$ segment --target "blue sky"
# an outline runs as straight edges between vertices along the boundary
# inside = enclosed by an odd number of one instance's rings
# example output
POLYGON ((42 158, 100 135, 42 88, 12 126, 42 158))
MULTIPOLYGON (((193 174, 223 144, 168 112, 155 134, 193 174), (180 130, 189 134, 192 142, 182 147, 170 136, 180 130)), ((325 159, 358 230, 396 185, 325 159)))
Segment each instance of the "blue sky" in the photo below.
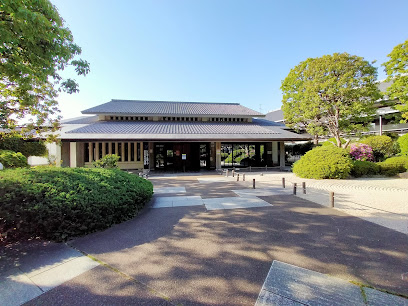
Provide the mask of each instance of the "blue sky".
MULTIPOLYGON (((370 61, 376 60, 380 79, 384 79, 385 75, 381 66, 394 46, 408 39, 408 24, 407 19, 408 1, 367 1, 363 0, 343 1, 278 1, 168 0, 164 1, 108 0, 50 0, 56 6, 72 32, 76 43, 82 47, 82 57, 91 63, 91 73, 85 77, 75 77, 80 86, 80 93, 71 95, 63 94, 58 98, 64 118, 79 116, 81 110, 116 99, 126 99, 209 102, 236 102, 256 110, 264 112, 280 108, 282 95, 280 88, 281 82, 295 65, 310 57, 316 57, 337 52, 346 52, 363 57, 370 61)), ((74 76, 73 71, 65 70, 64 76, 74 76)))

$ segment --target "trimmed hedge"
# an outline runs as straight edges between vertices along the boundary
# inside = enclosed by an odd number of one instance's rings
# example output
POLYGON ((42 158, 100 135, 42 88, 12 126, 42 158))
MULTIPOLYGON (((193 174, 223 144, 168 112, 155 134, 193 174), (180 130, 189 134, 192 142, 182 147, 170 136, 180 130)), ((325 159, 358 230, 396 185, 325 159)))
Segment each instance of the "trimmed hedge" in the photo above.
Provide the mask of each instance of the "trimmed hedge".
POLYGON ((59 241, 63 241, 72 237, 82 235, 107 228, 114 224, 122 222, 135 216, 151 198, 153 193, 153 187, 151 182, 120 170, 73 168, 53 168, 45 168, 22 169, 13 169, 0 172, 0 196, 2 200, 0 206, 0 240, 7 242, 34 237, 59 241))
POLYGON ((396 156, 398 157, 393 157, 389 158, 382 162, 378 163, 378 166, 379 164, 381 170, 381 174, 383 174, 389 176, 393 176, 403 172, 408 171, 408 156, 396 156))
POLYGON ((372 148, 374 155, 376 161, 382 161, 383 159, 388 157, 399 152, 394 152, 395 148, 394 146, 394 142, 391 137, 384 135, 376 135, 374 136, 370 136, 366 138, 360 140, 360 142, 369 146, 372 148))
POLYGON ((363 161, 357 160, 353 162, 353 167, 351 170, 351 175, 355 177, 368 176, 375 175, 380 173, 380 167, 378 164, 368 161, 363 161))
POLYGON ((0 150, 0 162, 4 167, 5 168, 10 168, 27 167, 29 166, 27 160, 27 159, 23 154, 19 152, 15 152, 8 150, 0 150))
POLYGON ((406 134, 398 138, 397 142, 398 142, 400 150, 400 153, 403 155, 408 155, 408 134, 406 134))
POLYGON ((21 136, 4 134, 0 134, 0 150, 9 150, 14 152, 18 152, 22 153, 25 157, 34 156, 45 156, 47 153, 47 149, 43 141, 28 141, 24 140, 21 136))
POLYGON ((298 161, 293 164, 293 171, 297 176, 305 178, 323 179, 326 178, 346 178, 348 177, 353 166, 352 160, 348 152, 344 149, 334 146, 330 146, 326 146, 318 147, 308 152, 298 161))

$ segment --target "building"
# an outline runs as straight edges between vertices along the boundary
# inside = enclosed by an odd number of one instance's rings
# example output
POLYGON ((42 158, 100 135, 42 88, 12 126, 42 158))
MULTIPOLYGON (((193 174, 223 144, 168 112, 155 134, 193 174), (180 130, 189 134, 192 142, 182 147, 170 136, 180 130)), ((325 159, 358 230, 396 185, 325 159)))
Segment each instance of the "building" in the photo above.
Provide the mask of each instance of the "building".
POLYGON ((83 111, 85 116, 63 121, 60 133, 61 144, 54 159, 61 160, 63 166, 75 167, 92 166, 92 162, 108 154, 118 154, 121 158, 118 164, 121 169, 139 169, 179 171, 197 171, 201 169, 218 169, 232 167, 284 167, 284 142, 310 139, 306 136, 287 131, 283 125, 262 119, 266 116, 236 103, 212 103, 118 100, 111 101, 83 111))

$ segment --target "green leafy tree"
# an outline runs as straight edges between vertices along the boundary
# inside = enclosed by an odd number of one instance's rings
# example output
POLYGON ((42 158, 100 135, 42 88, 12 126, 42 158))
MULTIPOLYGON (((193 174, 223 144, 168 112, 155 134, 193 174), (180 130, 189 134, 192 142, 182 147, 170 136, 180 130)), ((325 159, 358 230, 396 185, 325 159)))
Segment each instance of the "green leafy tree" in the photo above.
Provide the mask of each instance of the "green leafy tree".
MULTIPOLYGON (((326 55, 319 58, 310 58, 294 67, 282 83, 281 89, 283 93, 283 104, 282 108, 286 124, 290 127, 298 129, 304 127, 306 131, 315 137, 315 143, 319 135, 329 134, 335 138, 338 147, 342 147, 340 135, 363 130, 375 112, 373 105, 374 101, 381 97, 376 84, 377 70, 372 64, 360 57, 343 53, 336 53, 332 55, 326 55)), ((348 143, 342 145, 346 147, 348 143)))
POLYGON ((396 46, 388 56, 389 60, 383 64, 383 65, 388 76, 387 81, 393 82, 387 89, 387 94, 391 100, 397 100, 401 103, 394 107, 401 112, 403 118, 401 122, 408 122, 408 40, 403 43, 396 46))
POLYGON ((78 92, 78 85, 74 79, 63 79, 59 73, 69 66, 73 66, 78 75, 86 75, 89 71, 89 63, 75 57, 81 53, 81 48, 74 43, 72 33, 65 25, 55 6, 48 0, 0 0, 0 52, 1 56, 0 65, 0 124, 2 128, 13 130, 22 120, 27 122, 22 132, 35 130, 39 133, 48 130, 54 130, 58 129, 59 111, 56 99, 58 92, 63 91, 70 93, 78 92))

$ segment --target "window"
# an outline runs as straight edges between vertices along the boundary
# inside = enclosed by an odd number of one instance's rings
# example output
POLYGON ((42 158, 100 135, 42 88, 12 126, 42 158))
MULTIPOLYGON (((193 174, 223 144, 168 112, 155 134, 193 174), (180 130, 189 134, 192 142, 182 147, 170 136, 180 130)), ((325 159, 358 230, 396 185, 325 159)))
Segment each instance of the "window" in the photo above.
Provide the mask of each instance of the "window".
POLYGON ((137 144, 137 161, 140 161, 141 159, 141 149, 139 141, 137 144))
POLYGON ((131 152, 130 161, 135 161, 134 154, 135 156, 135 145, 132 141, 132 143, 130 143, 131 152))
POLYGON ((123 162, 122 153, 122 143, 118 143, 118 152, 115 154, 118 155, 120 157, 119 161, 122 162, 123 162))
POLYGON ((124 144, 124 160, 122 161, 129 161, 129 157, 128 153, 129 145, 126 141, 124 144))
POLYGON ((115 143, 113 143, 111 144, 112 148, 112 154, 116 154, 116 147, 115 143))
POLYGON ((89 143, 85 143, 84 148, 84 161, 86 162, 90 162, 89 157, 89 143))
POLYGON ((101 159, 102 157, 102 147, 103 143, 99 142, 98 145, 98 159, 101 159))

